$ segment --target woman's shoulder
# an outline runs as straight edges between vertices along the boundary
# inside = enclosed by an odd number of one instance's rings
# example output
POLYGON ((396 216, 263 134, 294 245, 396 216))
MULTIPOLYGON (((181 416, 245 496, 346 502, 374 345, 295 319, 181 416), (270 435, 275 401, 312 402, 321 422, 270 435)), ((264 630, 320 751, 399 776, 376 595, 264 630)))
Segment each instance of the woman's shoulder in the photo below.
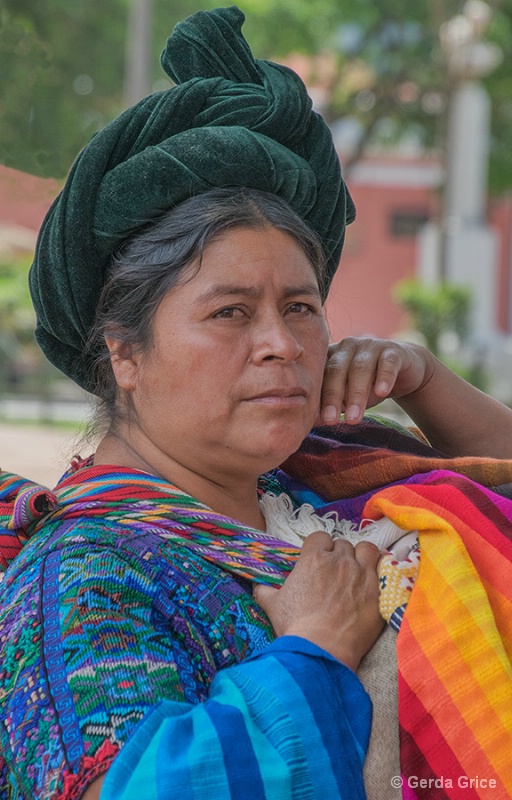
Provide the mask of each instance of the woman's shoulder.
POLYGON ((134 533, 136 526, 128 526, 112 513, 112 506, 120 505, 117 494, 124 485, 119 467, 96 469, 89 459, 76 459, 53 490, 11 473, 0 472, 0 572, 6 572, 6 582, 12 581, 30 566, 34 570, 52 555, 58 553, 61 562, 81 556, 87 561, 89 553, 101 551, 106 558, 123 560, 137 558, 136 548, 130 547, 130 533, 134 533))
POLYGON ((83 577, 95 575, 100 578, 111 574, 113 569, 127 569, 145 576, 148 581, 160 580, 163 575, 179 571, 192 575, 199 566, 195 563, 204 561, 199 555, 187 549, 185 559, 181 541, 176 541, 157 525, 144 529, 138 526, 136 521, 121 521, 116 519, 79 517, 75 519, 48 520, 24 546, 6 573, 6 582, 29 568, 33 570, 44 570, 49 562, 57 564, 62 575, 71 570, 83 577))
POLYGON ((42 607, 50 601, 50 593, 62 594, 66 585, 69 589, 72 583, 81 583, 83 587, 92 580, 97 586, 98 590, 108 592, 109 576, 127 570, 139 576, 144 573, 144 567, 116 544, 116 533, 110 525, 84 520, 75 520, 62 523, 51 522, 41 527, 24 545, 21 551, 9 565, 0 584, 0 623, 5 631, 12 625, 18 626, 21 612, 30 616, 32 607, 42 607))

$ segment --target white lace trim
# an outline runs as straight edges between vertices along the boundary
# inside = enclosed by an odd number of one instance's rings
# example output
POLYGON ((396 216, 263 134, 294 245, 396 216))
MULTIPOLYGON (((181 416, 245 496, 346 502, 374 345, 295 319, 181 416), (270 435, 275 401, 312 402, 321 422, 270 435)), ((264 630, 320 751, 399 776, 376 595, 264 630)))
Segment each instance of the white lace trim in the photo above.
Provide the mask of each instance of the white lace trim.
POLYGON ((301 547, 306 537, 317 530, 325 531, 335 539, 342 538, 354 545, 362 541, 370 541, 382 550, 391 550, 398 559, 405 558, 417 540, 417 531, 404 531, 386 517, 376 521, 364 523, 358 526, 348 520, 340 519, 336 512, 329 512, 322 516, 318 515, 310 504, 304 504, 295 510, 290 499, 286 494, 276 495, 267 492, 260 499, 260 506, 266 521, 268 534, 296 546, 301 547))

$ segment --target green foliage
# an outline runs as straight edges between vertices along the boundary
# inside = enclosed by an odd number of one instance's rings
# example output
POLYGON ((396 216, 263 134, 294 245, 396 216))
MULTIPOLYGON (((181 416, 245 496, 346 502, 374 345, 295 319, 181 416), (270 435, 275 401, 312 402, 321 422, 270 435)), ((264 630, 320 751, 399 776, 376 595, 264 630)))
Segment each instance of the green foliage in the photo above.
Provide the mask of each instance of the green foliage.
POLYGON ((19 259, 12 261, 0 261, 0 391, 31 393, 44 397, 50 390, 52 384, 62 380, 62 375, 46 359, 36 343, 34 333, 36 318, 30 296, 28 285, 28 274, 31 262, 31 258, 19 259))
POLYGON ((488 377, 484 363, 477 353, 465 352, 463 346, 469 332, 469 315, 471 304, 471 293, 468 288, 444 283, 431 288, 414 279, 407 279, 396 284, 394 292, 396 300, 410 313, 415 328, 424 338, 426 346, 453 371, 483 391, 488 391, 488 377), (441 344, 442 335, 448 332, 456 334, 459 342, 458 356, 448 355, 442 351, 441 344))
POLYGON ((490 33, 494 41, 499 45, 503 54, 503 62, 486 81, 487 87, 492 99, 492 132, 489 168, 489 183, 492 190, 497 193, 502 193, 512 188, 512 49, 512 0, 507 0, 502 5, 500 10, 496 11, 493 18, 490 33))
POLYGON ((0 263, 0 329, 12 342, 16 342, 16 346, 31 343, 35 322, 35 316, 30 297, 28 286, 28 272, 30 264, 29 260, 22 261, 18 260, 14 262, 0 263))
POLYGON ((3 0, 0 9, 0 159, 3 164, 44 176, 63 177, 83 144, 119 111, 122 68, 125 7, 119 0, 37 0, 3 0))
MULTIPOLYGON (((465 0, 427 0, 418 4, 402 0, 314 0, 244 0, 240 4, 247 17, 244 31, 257 58, 283 59, 293 51, 311 55, 328 54, 334 67, 326 81, 326 103, 322 111, 329 121, 348 115, 360 121, 362 136, 352 159, 357 160, 367 145, 393 142, 410 133, 426 146, 443 149, 446 126, 445 116, 449 91, 445 61, 439 43, 439 28, 445 21, 463 10, 465 0)), ((0 162, 41 175, 63 177, 82 146, 122 109, 126 22, 131 0, 0 0, 0 162)), ((493 1, 494 16, 486 36, 500 46, 504 61, 485 81, 494 103, 490 172, 491 189, 501 191, 512 188, 512 0, 493 1)), ((169 85, 159 65, 159 55, 176 22, 200 9, 210 9, 220 5, 218 0, 154 0, 152 78, 154 90, 169 85)))
POLYGON ((42 357, 36 346, 33 334, 35 323, 35 317, 30 298, 27 280, 30 260, 18 260, 14 262, 0 262, 0 391, 7 387, 11 388, 19 379, 27 366, 33 367, 41 363, 42 357))
POLYGON ((398 283, 395 289, 395 296, 398 302, 411 314, 416 330, 422 334, 429 349, 436 355, 440 356, 440 336, 447 331, 455 332, 462 343, 468 335, 468 318, 471 302, 471 291, 465 287, 452 285, 446 283, 431 287, 413 279, 407 279, 398 283))

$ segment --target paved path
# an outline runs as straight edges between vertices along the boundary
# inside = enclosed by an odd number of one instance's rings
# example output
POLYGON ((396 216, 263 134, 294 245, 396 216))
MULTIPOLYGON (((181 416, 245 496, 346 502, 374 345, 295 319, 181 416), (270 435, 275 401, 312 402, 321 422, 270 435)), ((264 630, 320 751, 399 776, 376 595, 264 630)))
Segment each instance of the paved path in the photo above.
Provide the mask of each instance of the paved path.
MULTIPOLYGON (((36 482, 52 487, 66 468, 71 458, 79 448, 79 436, 73 430, 49 426, 23 425, 0 423, 0 468, 6 471, 17 473, 36 482)), ((86 446, 84 453, 89 450, 86 446)))

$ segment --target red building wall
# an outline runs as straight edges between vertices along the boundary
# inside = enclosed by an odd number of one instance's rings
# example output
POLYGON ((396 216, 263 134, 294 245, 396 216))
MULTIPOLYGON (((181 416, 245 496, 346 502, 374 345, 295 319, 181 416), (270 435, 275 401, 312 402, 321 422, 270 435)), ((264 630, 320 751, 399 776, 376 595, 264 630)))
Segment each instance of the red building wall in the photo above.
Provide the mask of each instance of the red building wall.
POLYGON ((508 334, 512 333, 512 196, 508 195, 490 203, 489 216, 490 223, 498 233, 499 242, 498 259, 498 272, 496 306, 496 327, 500 332, 508 334))
POLYGON ((339 268, 334 280, 327 303, 327 315, 333 341, 347 335, 371 335, 388 338, 409 327, 407 316, 393 297, 393 287, 404 278, 414 276, 417 262, 416 245, 416 233, 418 226, 436 213, 437 195, 435 186, 439 179, 439 166, 433 162, 375 161, 369 160, 360 165, 347 180, 357 211, 356 221, 347 228, 346 241, 339 268))
POLYGON ((34 231, 38 230, 48 209, 59 190, 59 184, 53 179, 44 179, 0 165, 0 223, 18 225, 34 231))
MULTIPOLYGON (((348 335, 369 335, 392 337, 409 327, 407 316, 393 298, 393 288, 400 279, 415 276, 417 261, 415 232, 420 221, 437 214, 438 190, 441 179, 440 168, 436 161, 391 158, 381 159, 366 159, 355 167, 347 181, 357 209, 357 220, 347 228, 346 240, 339 270, 334 280, 327 303, 327 315, 333 341, 348 335)), ((59 190, 58 182, 38 178, 0 166, 0 231, 10 224, 37 231, 48 208, 59 190)), ((512 196, 491 202, 489 215, 490 223, 499 233, 498 289, 496 300, 496 327, 504 333, 512 333, 512 196)))

